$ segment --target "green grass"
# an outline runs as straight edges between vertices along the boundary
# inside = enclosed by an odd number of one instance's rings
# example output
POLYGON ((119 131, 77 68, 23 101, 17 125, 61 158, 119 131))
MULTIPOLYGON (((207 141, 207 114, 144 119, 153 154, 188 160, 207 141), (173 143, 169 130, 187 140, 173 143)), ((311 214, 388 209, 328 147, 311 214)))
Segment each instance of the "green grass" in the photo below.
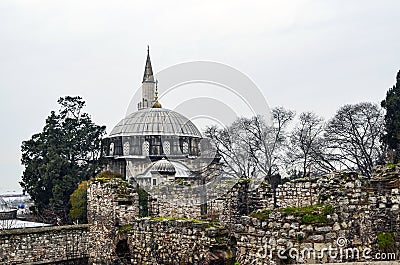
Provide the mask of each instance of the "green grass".
POLYGON ((264 210, 254 211, 251 213, 250 214, 251 217, 263 220, 267 219, 269 216, 273 211, 274 210, 270 210, 262 209, 264 210))
POLYGON ((301 221, 301 222, 305 224, 316 223, 324 223, 328 222, 328 219, 326 215, 316 214, 306 214, 302 216, 301 221))
POLYGON ((96 180, 102 183, 108 182, 110 179, 119 178, 117 179, 122 179, 122 175, 118 173, 116 173, 109 171, 104 171, 100 173, 95 177, 95 181, 96 180))
POLYGON ((221 228, 222 226, 219 222, 219 220, 215 219, 211 221, 195 219, 191 218, 172 217, 150 217, 151 220, 158 221, 184 221, 196 223, 201 224, 205 224, 207 229, 208 228, 214 227, 217 228, 221 228))
POLYGON ((400 166, 400 163, 396 164, 392 163, 388 163, 386 164, 387 168, 389 168, 391 170, 395 170, 397 166, 400 166))
POLYGON ((298 215, 296 216, 301 216, 301 222, 305 224, 314 223, 325 223, 329 221, 327 215, 334 213, 334 208, 330 205, 324 205, 318 204, 316 205, 306 206, 297 208, 295 207, 289 207, 281 209, 269 210, 260 210, 252 212, 250 215, 252 217, 263 220, 267 219, 272 212, 283 212, 287 214, 298 215))
POLYGON ((126 225, 121 226, 118 230, 118 233, 124 233, 130 231, 132 228, 132 226, 128 224, 126 225))
POLYGON ((394 241, 395 241, 393 233, 390 232, 386 233, 382 232, 377 234, 377 239, 378 245, 381 250, 386 250, 390 248, 390 247, 394 245, 394 241))

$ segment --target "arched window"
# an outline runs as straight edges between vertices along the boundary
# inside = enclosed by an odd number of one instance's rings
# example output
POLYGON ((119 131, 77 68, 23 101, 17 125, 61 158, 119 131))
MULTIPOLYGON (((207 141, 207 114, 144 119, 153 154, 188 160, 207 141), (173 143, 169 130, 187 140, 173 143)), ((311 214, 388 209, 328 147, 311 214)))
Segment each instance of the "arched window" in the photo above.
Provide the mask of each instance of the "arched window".
POLYGON ((130 153, 130 143, 127 141, 126 141, 123 146, 123 154, 124 156, 128 156, 130 153))
POLYGON ((164 141, 163 144, 163 150, 166 155, 170 155, 171 151, 171 149, 170 142, 168 141, 164 141))
POLYGON ((109 155, 114 155, 114 143, 110 143, 109 150, 109 155))
POLYGON ((148 156, 149 154, 149 147, 150 149, 149 143, 150 142, 147 141, 143 142, 142 149, 142 155, 148 156))
POLYGON ((187 142, 183 142, 183 146, 182 151, 184 154, 187 154, 189 150, 189 146, 187 142))

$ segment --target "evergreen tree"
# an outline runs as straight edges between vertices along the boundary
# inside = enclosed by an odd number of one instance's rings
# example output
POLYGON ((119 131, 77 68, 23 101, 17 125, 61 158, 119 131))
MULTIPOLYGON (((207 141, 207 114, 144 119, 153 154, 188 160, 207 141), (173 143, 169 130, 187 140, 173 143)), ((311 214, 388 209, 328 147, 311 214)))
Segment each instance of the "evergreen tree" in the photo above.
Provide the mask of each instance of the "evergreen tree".
POLYGON ((397 74, 396 85, 389 89, 386 96, 386 99, 381 102, 382 107, 386 109, 385 121, 386 133, 383 140, 388 150, 388 158, 391 162, 396 163, 400 162, 400 70, 397 74))
POLYGON ((57 101, 61 106, 59 112, 52 111, 46 122, 42 132, 33 135, 30 140, 22 142, 22 165, 25 167, 20 185, 31 197, 35 204, 35 211, 38 216, 43 216, 42 221, 64 223, 68 221, 70 206, 70 196, 77 187, 80 182, 87 180, 94 176, 99 172, 102 165, 101 154, 101 139, 105 132, 105 126, 101 126, 94 124, 89 115, 82 112, 85 103, 81 97, 72 97, 68 96, 57 101))

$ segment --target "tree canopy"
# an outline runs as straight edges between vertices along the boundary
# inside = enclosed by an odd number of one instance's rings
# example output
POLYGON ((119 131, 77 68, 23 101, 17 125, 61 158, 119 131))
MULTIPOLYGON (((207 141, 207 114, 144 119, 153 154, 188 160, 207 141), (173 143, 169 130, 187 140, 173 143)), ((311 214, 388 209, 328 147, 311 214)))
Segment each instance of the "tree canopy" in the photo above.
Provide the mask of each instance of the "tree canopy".
POLYGON ((386 144, 388 149, 388 158, 391 162, 396 163, 400 162, 400 70, 397 74, 396 83, 393 87, 388 90, 386 97, 386 99, 382 101, 381 106, 386 109, 385 122, 385 126, 386 130, 385 135, 383 139, 384 144, 386 144))
POLYGON ((87 180, 94 176, 99 172, 102 165, 101 154, 101 139, 105 133, 105 126, 96 125, 88 114, 82 111, 85 105, 85 101, 79 96, 74 97, 68 96, 59 99, 60 109, 58 112, 52 111, 45 121, 45 125, 41 133, 34 134, 29 140, 22 142, 22 165, 25 167, 20 185, 31 197, 35 204, 35 211, 39 215, 45 211, 52 214, 46 214, 43 221, 52 222, 57 221, 63 223, 67 222, 70 208, 70 196, 77 187, 80 182, 87 180))

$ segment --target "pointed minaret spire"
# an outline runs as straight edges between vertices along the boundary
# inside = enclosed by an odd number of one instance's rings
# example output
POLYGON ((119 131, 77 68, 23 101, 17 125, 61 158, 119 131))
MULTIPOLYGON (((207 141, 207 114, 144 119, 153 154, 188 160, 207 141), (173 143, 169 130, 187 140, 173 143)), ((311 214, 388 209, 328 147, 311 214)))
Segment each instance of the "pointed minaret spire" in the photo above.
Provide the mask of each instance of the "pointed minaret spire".
POLYGON ((149 50, 149 46, 147 46, 147 58, 145 68, 143 79, 143 82, 154 82, 153 72, 150 57, 149 50))
POLYGON ((138 104, 138 108, 139 110, 143 109, 150 108, 152 107, 154 102, 155 102, 154 98, 155 92, 155 84, 152 67, 150 57, 149 50, 149 46, 147 46, 147 56, 142 85, 142 96, 141 100, 138 104))

